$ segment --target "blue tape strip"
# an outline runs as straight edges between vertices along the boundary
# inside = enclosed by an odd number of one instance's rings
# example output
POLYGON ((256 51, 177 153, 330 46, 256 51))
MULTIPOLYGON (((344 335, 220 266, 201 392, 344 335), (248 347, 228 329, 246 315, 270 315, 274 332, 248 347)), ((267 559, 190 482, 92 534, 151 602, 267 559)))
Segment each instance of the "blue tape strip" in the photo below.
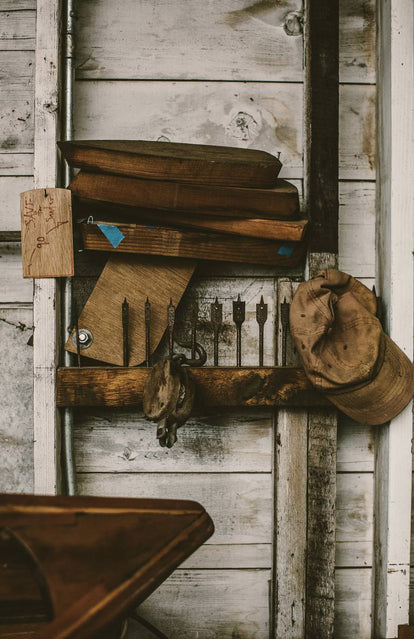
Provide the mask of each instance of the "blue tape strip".
POLYGON ((278 253, 278 254, 284 256, 289 257, 292 255, 294 248, 292 245, 283 245, 279 248, 278 253))
POLYGON ((114 248, 117 248, 124 238, 125 237, 118 227, 113 225, 97 224, 97 225, 102 232, 114 248))

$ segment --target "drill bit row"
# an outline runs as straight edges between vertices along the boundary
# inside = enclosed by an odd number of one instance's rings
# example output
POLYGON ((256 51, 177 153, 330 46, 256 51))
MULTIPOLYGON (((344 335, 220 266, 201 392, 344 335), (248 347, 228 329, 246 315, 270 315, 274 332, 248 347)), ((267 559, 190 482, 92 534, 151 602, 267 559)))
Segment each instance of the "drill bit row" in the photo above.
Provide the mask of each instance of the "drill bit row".
MULTIPOLYGON (((220 336, 223 326, 223 304, 216 298, 210 305, 210 324, 213 334, 213 366, 219 366, 219 344, 220 336)), ((246 303, 242 301, 239 293, 236 300, 232 302, 232 319, 236 328, 236 367, 242 367, 242 326, 246 318, 246 303)), ((192 362, 192 365, 202 365, 197 358, 201 346, 197 342, 197 332, 199 320, 199 303, 195 301, 191 304, 188 316, 190 325, 191 341, 186 346, 191 348, 191 360, 186 358, 188 363, 192 362)), ((264 355, 264 330, 268 315, 268 305, 264 302, 263 294, 256 306, 256 321, 258 325, 258 365, 263 367, 264 355)), ((123 344, 123 366, 129 366, 129 304, 126 297, 122 304, 121 312, 123 344)), ((174 355, 176 320, 176 309, 171 298, 166 310, 166 321, 168 341, 168 354, 171 359, 174 355)), ((150 367, 152 363, 151 358, 151 303, 147 296, 144 311, 145 333, 145 367, 150 367)), ((289 319, 289 305, 285 300, 280 306, 280 314, 282 330, 282 365, 286 367, 286 350, 289 319)), ((80 366, 80 353, 78 345, 78 366, 80 366)), ((75 329, 77 335, 79 331, 76 319, 75 329)))
MULTIPOLYGON (((219 366, 219 344, 220 332, 223 325, 223 305, 217 298, 210 305, 210 322, 213 332, 213 366, 219 366)), ((233 311, 232 318, 236 328, 236 367, 242 367, 242 326, 246 318, 246 303, 242 301, 239 293, 237 300, 233 301, 233 311)), ((256 306, 256 319, 258 326, 258 365, 263 367, 264 355, 264 329, 268 316, 268 305, 264 303, 263 294, 256 306)), ((189 314, 191 337, 190 345, 191 351, 191 359, 196 361, 197 349, 197 332, 199 317, 199 304, 195 300, 191 305, 189 314)), ((174 355, 174 351, 176 320, 176 309, 171 299, 167 309, 168 352, 171 359, 174 355)), ((151 304, 147 297, 145 304, 145 320, 146 352, 145 363, 148 368, 151 364, 150 342, 151 304)), ((285 302, 281 304, 283 366, 286 365, 286 346, 289 305, 285 302)), ((127 303, 125 299, 122 308, 124 360, 124 366, 128 365, 127 347, 128 341, 127 303)))

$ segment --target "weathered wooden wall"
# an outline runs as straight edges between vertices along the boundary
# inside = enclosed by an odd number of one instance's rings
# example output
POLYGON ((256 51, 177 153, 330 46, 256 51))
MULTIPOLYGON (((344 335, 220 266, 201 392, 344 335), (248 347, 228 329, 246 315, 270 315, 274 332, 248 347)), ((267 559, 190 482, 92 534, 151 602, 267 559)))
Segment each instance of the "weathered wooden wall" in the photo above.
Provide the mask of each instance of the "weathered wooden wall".
MULTIPOLYGON (((301 7, 299 0, 270 4, 241 1, 194 3, 190 12, 187 3, 90 0, 77 6, 77 62, 75 96, 75 136, 137 138, 247 146, 281 153, 283 176, 301 186, 303 174, 303 78, 301 37, 288 36, 282 27, 286 14, 301 7)), ((131 412, 83 411, 76 415, 75 444, 80 492, 114 495, 191 497, 200 501, 213 516, 217 531, 214 537, 147 601, 141 612, 172 636, 233 637, 268 637, 273 530, 272 525, 275 442, 271 412, 255 410, 199 417, 180 430, 178 444, 169 452, 157 447, 152 427, 131 412)), ((371 285, 374 276, 375 166, 375 25, 373 0, 341 0, 340 82, 340 211, 339 266, 371 285)), ((342 418, 339 425, 337 467, 337 548, 336 639, 370 637, 373 506, 373 431, 342 418)), ((1 420, 1 491, 32 490, 30 345, 32 282, 22 279, 18 244, 0 244, 0 336, 3 360, 1 387, 7 399, 1 420)), ((36 1, 32 0, 1 0, 0 7, 1 30, 0 41, 2 118, 0 122, 0 192, 3 205, 0 214, 0 230, 19 230, 18 193, 32 187, 33 157, 33 56, 36 1)), ((266 326, 266 364, 274 361, 276 347, 271 326, 277 305, 278 277, 271 269, 225 268, 216 267, 203 270, 189 294, 199 296, 203 314, 217 292, 229 312, 234 293, 242 293, 251 313, 262 292, 272 311, 266 326)), ((255 363, 254 319, 246 325, 246 362, 255 363)), ((225 342, 223 363, 231 363, 233 355, 229 341, 225 342)), ((130 639, 137 636, 131 624, 130 639)))
MULTIPOLYGON (((1 360, 0 383, 2 402, 0 421, 0 492, 31 492, 33 487, 32 347, 27 344, 32 332, 32 281, 22 279, 20 243, 2 243, 0 245, 0 330, 1 360)), ((1 0, 0 5, 0 102, 0 200, 2 204, 0 212, 0 232, 20 230, 19 193, 32 187, 33 163, 33 144, 34 58, 36 7, 36 0, 1 0)))
MULTIPOLYGON (((164 2, 150 3, 127 1, 116 5, 108 0, 95 0, 78 6, 75 102, 75 137, 94 137, 135 138, 231 145, 264 149, 275 154, 280 152, 284 176, 301 186, 303 175, 303 78, 301 37, 288 36, 282 26, 288 13, 300 9, 301 2, 268 3, 229 2, 194 4, 164 2)), ((204 504, 216 523, 216 535, 142 606, 141 612, 170 636, 268 637, 269 633, 269 593, 272 563, 274 462, 277 454, 272 413, 264 410, 224 413, 194 419, 180 431, 178 444, 170 451, 161 450, 155 442, 153 428, 135 413, 83 411, 76 416, 75 438, 79 488, 84 493, 192 497, 204 504)), ((340 267, 370 284, 374 275, 375 161, 375 23, 373 2, 341 2, 340 135, 340 267)), ((373 495, 373 452, 372 431, 342 419, 339 428, 337 491, 337 607, 335 637, 370 637, 373 495)), ((265 363, 274 363, 277 351, 272 324, 276 315, 280 272, 268 268, 204 267, 186 297, 198 297, 203 319, 207 320, 208 305, 217 294, 226 307, 226 327, 222 363, 234 363, 234 330, 230 318, 231 302, 239 291, 247 303, 250 319, 244 327, 245 363, 257 363, 254 306, 262 293, 272 312, 267 324, 265 363)), ((209 341, 208 323, 203 321, 199 338, 209 341)))

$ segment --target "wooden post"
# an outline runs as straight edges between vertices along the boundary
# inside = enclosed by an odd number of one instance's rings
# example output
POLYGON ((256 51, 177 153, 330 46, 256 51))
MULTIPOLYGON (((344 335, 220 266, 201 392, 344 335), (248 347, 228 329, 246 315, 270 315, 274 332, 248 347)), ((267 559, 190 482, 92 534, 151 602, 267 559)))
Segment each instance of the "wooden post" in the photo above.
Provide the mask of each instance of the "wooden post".
MULTIPOLYGON (((34 282, 34 378, 34 491, 39 494, 55 494, 58 490, 59 425, 59 415, 55 400, 55 382, 59 351, 59 323, 60 309, 58 280, 51 278, 34 280, 34 282)), ((34 151, 34 188, 55 187, 57 182, 57 163, 56 144, 58 128, 59 99, 60 33, 59 25, 60 9, 60 0, 42 0, 37 7, 37 25, 35 67, 35 128, 34 151)))
MULTIPOLYGON (((377 292, 382 297, 386 331, 412 360, 413 354, 413 254, 414 215, 412 178, 414 171, 414 99, 412 88, 414 83, 413 44, 414 18, 413 5, 410 0, 388 0, 378 3, 378 93, 377 116, 378 143, 377 252, 377 292)), ((380 638, 397 637, 398 625, 407 623, 409 611, 411 488, 412 403, 389 424, 377 430, 375 502, 374 589, 373 596, 374 636, 380 638)))
MULTIPOLYGON (((305 4, 305 136, 305 206, 311 220, 311 231, 309 249, 309 277, 315 276, 320 269, 337 267, 338 235, 338 162, 339 100, 339 0, 308 0, 305 4)), ((336 446, 337 418, 335 410, 311 411, 308 418, 307 499, 307 549, 305 638, 310 639, 332 639, 334 630, 335 580, 335 509, 336 487, 336 446)))

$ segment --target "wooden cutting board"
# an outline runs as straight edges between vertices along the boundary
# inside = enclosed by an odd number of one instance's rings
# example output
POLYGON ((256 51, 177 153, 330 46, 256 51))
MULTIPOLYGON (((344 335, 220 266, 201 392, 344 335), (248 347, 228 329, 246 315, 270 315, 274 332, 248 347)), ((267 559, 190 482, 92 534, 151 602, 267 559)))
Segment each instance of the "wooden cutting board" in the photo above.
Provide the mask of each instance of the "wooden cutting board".
POLYGON ((195 215, 220 215, 234 217, 260 217, 270 219, 295 219, 299 217, 299 201, 297 187, 284 180, 278 180, 275 187, 267 189, 203 185, 154 180, 147 180, 81 171, 72 181, 68 188, 79 198, 131 206, 178 212, 187 212, 195 215))
MULTIPOLYGON (((152 353, 158 345, 167 327, 167 307, 171 298, 174 305, 177 306, 195 270, 196 262, 171 258, 152 258, 147 256, 114 254, 108 260, 97 282, 78 319, 78 330, 86 329, 92 334, 92 344, 80 352, 86 357, 116 365, 123 365, 122 304, 125 298, 129 304, 129 329, 128 333, 129 351, 129 366, 141 365, 145 360, 145 304, 147 296, 151 304, 151 329, 150 344, 152 353)), ((76 354, 76 340, 74 330, 65 345, 65 349, 76 354)))
POLYGON ((198 184, 220 185, 268 188, 274 186, 282 165, 278 159, 269 153, 260 150, 204 145, 133 140, 94 140, 84 141, 59 142, 58 145, 70 166, 96 172, 100 172, 148 179, 177 181, 198 184))

